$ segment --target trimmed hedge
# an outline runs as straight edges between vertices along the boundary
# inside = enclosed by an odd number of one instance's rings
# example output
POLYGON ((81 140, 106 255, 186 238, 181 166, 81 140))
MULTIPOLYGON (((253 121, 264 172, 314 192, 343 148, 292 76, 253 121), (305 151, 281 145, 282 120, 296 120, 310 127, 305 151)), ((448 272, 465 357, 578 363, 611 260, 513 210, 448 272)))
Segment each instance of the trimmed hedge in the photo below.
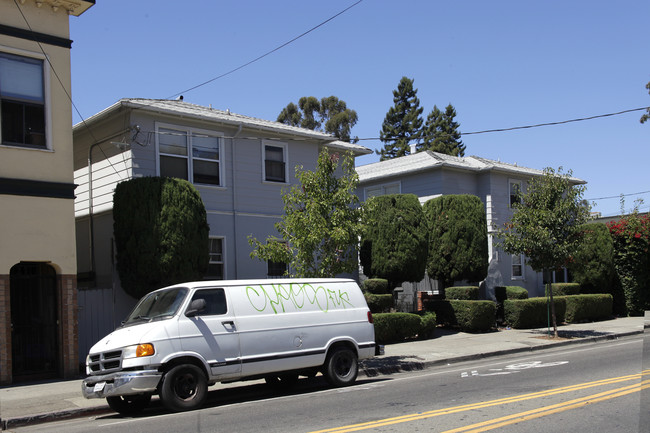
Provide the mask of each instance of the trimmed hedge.
POLYGON ((593 294, 591 295, 578 295, 564 296, 566 304, 566 310, 565 319, 567 323, 572 323, 586 321, 592 321, 605 320, 611 318, 613 313, 613 296, 610 294, 593 294))
POLYGON ((382 313, 373 315, 376 342, 379 344, 386 344, 400 342, 417 336, 424 337, 429 337, 435 328, 436 318, 434 314, 428 313, 422 316, 411 313, 382 313))
MULTIPOLYGON (((550 312, 547 306, 547 299, 543 297, 517 300, 504 300, 504 313, 506 323, 513 328, 522 329, 535 328, 547 326, 550 320, 550 312)), ((556 317, 557 324, 564 322, 566 309, 566 300, 562 297, 554 298, 556 317)))
POLYGON ((507 299, 528 299, 529 295, 528 291, 524 288, 519 286, 506 286, 506 293, 507 299))
POLYGON ((550 286, 554 296, 563 296, 580 295, 580 283, 554 283, 550 286))
POLYGON ((496 304, 491 301, 451 300, 435 300, 426 305, 433 310, 438 318, 437 323, 445 326, 458 327, 465 332, 477 332, 488 331, 495 327, 496 319, 496 304))
POLYGON ((368 279, 363 282, 363 290, 369 293, 376 294, 389 294, 389 289, 388 280, 379 278, 371 278, 373 279, 368 279))
POLYGON ((390 311, 394 303, 392 294, 379 294, 365 293, 364 295, 367 303, 370 310, 373 314, 378 313, 386 313, 390 311))
POLYGON ((445 288, 445 295, 446 299, 451 300, 479 300, 479 286, 455 286, 451 287, 445 288))

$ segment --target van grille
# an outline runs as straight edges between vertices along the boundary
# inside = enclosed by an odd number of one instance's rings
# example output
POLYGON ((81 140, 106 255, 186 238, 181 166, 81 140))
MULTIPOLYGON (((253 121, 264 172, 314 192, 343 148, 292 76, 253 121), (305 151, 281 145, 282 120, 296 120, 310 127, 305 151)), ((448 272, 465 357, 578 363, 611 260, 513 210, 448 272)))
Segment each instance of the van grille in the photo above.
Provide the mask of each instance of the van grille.
POLYGON ((121 349, 115 351, 105 352, 97 354, 93 354, 89 355, 89 359, 88 366, 92 374, 101 374, 119 370, 121 369, 122 353, 121 349))

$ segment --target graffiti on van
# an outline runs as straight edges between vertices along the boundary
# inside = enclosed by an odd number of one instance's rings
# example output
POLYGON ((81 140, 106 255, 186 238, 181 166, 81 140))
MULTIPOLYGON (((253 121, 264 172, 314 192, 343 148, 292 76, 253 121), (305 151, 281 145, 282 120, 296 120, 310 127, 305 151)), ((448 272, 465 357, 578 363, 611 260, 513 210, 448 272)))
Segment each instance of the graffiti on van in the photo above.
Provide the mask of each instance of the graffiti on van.
POLYGON ((314 286, 310 284, 290 283, 287 288, 284 284, 277 284, 261 285, 258 287, 247 286, 246 293, 251 304, 255 310, 262 312, 272 309, 275 314, 282 313, 293 310, 297 311, 302 309, 307 305, 316 305, 319 310, 323 312, 327 312, 331 309, 345 309, 353 306, 350 301, 349 293, 345 290, 340 289, 336 290, 329 289, 322 286, 314 286))

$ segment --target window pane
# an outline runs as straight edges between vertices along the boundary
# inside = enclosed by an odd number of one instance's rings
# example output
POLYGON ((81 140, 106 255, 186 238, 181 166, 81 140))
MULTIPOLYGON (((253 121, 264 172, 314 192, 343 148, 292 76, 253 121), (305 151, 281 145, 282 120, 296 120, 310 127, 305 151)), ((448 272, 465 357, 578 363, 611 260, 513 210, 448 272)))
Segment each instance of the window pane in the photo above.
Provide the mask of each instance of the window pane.
POLYGON ((517 182, 511 182, 510 185, 510 203, 511 207, 512 205, 520 203, 521 185, 517 182))
POLYGON ((210 238, 209 243, 209 263, 207 272, 206 277, 212 279, 216 279, 220 280, 224 279, 224 268, 223 245, 223 238, 210 238))
POLYGON ((188 180, 188 175, 187 160, 183 158, 162 156, 160 158, 160 175, 164 177, 173 177, 188 180))
MULTIPOLYGON (((158 132, 159 142, 159 149, 160 153, 177 155, 188 156, 187 147, 187 133, 182 131, 160 128, 158 132)), ((187 179, 186 175, 185 179, 187 179)))
POLYGON ((198 135, 192 134, 192 153, 193 157, 198 158, 218 160, 220 159, 219 149, 219 145, 220 141, 219 137, 214 137, 202 135, 198 135))
POLYGON ((14 99, 26 100, 38 102, 44 102, 43 77, 43 64, 42 60, 33 59, 5 54, 0 54, 0 95, 14 99))
POLYGON ((198 291, 193 295, 192 300, 193 301, 197 299, 204 299, 206 302, 206 308, 198 314, 201 316, 210 315, 221 315, 227 313, 227 307, 225 293, 223 289, 210 289, 206 290, 202 290, 198 291))
POLYGON ((287 264, 283 262, 277 262, 270 260, 268 262, 268 276, 284 276, 287 269, 287 264))
POLYGON ((272 146, 266 145, 265 148, 265 160, 280 161, 280 162, 284 161, 283 152, 283 148, 281 147, 272 146))
POLYGON ((44 106, 40 105, 33 105, 25 105, 25 144, 28 144, 45 147, 45 113, 44 106))
POLYGON ((394 185, 384 186, 384 194, 388 195, 391 194, 398 194, 399 192, 399 185, 398 184, 394 185))
POLYGON ((265 160, 265 170, 266 180, 269 181, 286 182, 285 173, 285 163, 280 161, 265 160))
POLYGON ((193 160, 193 183, 209 184, 214 185, 220 185, 219 167, 219 163, 212 162, 200 160, 193 160))

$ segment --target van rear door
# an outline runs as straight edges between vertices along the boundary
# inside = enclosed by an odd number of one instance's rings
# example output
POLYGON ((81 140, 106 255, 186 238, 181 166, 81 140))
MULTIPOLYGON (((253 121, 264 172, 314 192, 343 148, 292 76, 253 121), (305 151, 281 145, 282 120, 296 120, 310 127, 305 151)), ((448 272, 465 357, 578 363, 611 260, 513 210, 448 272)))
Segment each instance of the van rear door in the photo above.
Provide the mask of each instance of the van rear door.
POLYGON ((206 302, 205 307, 190 317, 182 314, 179 320, 179 333, 181 346, 184 351, 199 353, 210 365, 210 373, 212 377, 236 377, 240 375, 241 369, 239 334, 233 309, 223 288, 207 288, 196 290, 193 294, 190 302, 203 298, 206 302))

